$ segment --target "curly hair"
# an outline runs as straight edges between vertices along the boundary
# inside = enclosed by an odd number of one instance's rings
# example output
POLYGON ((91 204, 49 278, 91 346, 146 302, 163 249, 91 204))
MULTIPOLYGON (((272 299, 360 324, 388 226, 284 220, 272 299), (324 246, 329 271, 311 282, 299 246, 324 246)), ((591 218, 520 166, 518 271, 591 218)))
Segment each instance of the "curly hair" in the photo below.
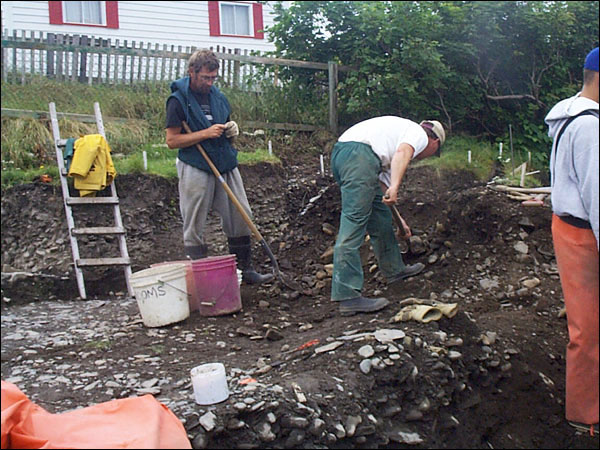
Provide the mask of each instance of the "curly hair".
POLYGON ((210 50, 205 49, 201 49, 194 52, 189 59, 188 64, 188 70, 192 69, 198 71, 205 67, 211 72, 219 68, 219 62, 214 52, 210 50))

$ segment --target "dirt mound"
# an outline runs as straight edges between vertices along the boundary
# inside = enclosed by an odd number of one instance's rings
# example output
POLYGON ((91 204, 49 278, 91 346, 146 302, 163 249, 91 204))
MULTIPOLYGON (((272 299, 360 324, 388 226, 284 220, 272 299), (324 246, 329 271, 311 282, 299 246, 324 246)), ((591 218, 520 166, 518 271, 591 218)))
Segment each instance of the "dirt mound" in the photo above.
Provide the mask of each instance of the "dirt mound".
MULTIPOLYGON (((468 172, 443 173, 424 167, 410 168, 398 204, 415 237, 404 257, 409 264, 419 260, 428 266, 423 274, 388 289, 367 242, 362 248, 366 295, 387 295, 392 304, 378 314, 341 317, 329 297, 328 252, 334 243, 340 210, 339 191, 331 177, 319 175, 319 157, 298 154, 279 165, 262 165, 241 168, 256 224, 276 255, 283 271, 303 286, 297 293, 276 283, 261 287, 241 285, 243 310, 230 316, 202 317, 196 312, 181 323, 156 329, 144 328, 135 301, 127 298, 122 270, 86 271, 86 285, 91 301, 78 301, 60 188, 39 182, 7 190, 2 197, 2 379, 14 382, 34 401, 54 413, 120 397, 153 393, 183 421, 195 448, 392 448, 410 445, 419 448, 584 448, 599 444, 597 439, 577 434, 565 423, 563 410, 566 321, 560 314, 562 298, 551 242, 549 208, 527 208, 475 180, 468 172), (232 396, 218 406, 202 407, 195 405, 188 371, 199 363, 224 362, 232 396), (402 300, 411 297, 458 304, 458 314, 427 323, 393 321, 402 300)), ((126 175, 116 178, 134 271, 183 257, 176 181, 142 175, 126 175)), ((209 217, 210 250, 214 254, 226 253, 226 242, 216 216, 209 217)), ((84 243, 93 250, 108 253, 117 242, 102 238, 84 243)), ((256 245, 255 258, 262 271, 270 271, 267 255, 256 245)), ((90 226, 104 220, 89 209, 78 219, 90 226)))

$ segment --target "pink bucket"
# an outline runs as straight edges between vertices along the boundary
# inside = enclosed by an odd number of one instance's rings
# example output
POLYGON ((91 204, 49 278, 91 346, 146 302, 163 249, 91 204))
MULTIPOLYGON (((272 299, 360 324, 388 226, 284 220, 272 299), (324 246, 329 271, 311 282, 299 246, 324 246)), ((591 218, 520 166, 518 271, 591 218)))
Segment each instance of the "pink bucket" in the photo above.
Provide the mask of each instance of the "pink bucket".
POLYGON ((205 258, 191 261, 194 290, 190 300, 190 309, 199 311, 201 316, 218 316, 233 313, 242 309, 239 283, 235 255, 225 255, 205 258))

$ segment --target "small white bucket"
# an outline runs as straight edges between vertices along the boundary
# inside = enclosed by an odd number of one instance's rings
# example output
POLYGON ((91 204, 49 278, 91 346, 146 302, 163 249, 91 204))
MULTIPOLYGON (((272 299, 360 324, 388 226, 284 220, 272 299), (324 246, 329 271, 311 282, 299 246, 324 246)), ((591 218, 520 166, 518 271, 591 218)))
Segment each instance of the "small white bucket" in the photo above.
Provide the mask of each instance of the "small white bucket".
POLYGON ((191 371, 191 375, 195 400, 199 405, 209 405, 219 403, 225 400, 229 397, 225 368, 222 363, 209 363, 194 367, 191 371))
POLYGON ((157 327, 177 322, 188 318, 190 314, 186 280, 186 264, 182 263, 152 267, 132 274, 130 278, 130 283, 134 291, 144 325, 148 327, 157 327))

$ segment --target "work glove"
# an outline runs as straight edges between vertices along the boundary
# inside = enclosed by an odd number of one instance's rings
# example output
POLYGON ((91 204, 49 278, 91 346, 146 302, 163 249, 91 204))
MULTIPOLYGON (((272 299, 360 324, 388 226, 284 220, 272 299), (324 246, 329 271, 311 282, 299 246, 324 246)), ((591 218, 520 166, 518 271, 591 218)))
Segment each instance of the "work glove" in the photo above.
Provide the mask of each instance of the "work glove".
POLYGON ((236 122, 232 121, 230 121, 225 124, 226 127, 225 132, 225 137, 227 138, 231 138, 239 135, 239 128, 236 122))

